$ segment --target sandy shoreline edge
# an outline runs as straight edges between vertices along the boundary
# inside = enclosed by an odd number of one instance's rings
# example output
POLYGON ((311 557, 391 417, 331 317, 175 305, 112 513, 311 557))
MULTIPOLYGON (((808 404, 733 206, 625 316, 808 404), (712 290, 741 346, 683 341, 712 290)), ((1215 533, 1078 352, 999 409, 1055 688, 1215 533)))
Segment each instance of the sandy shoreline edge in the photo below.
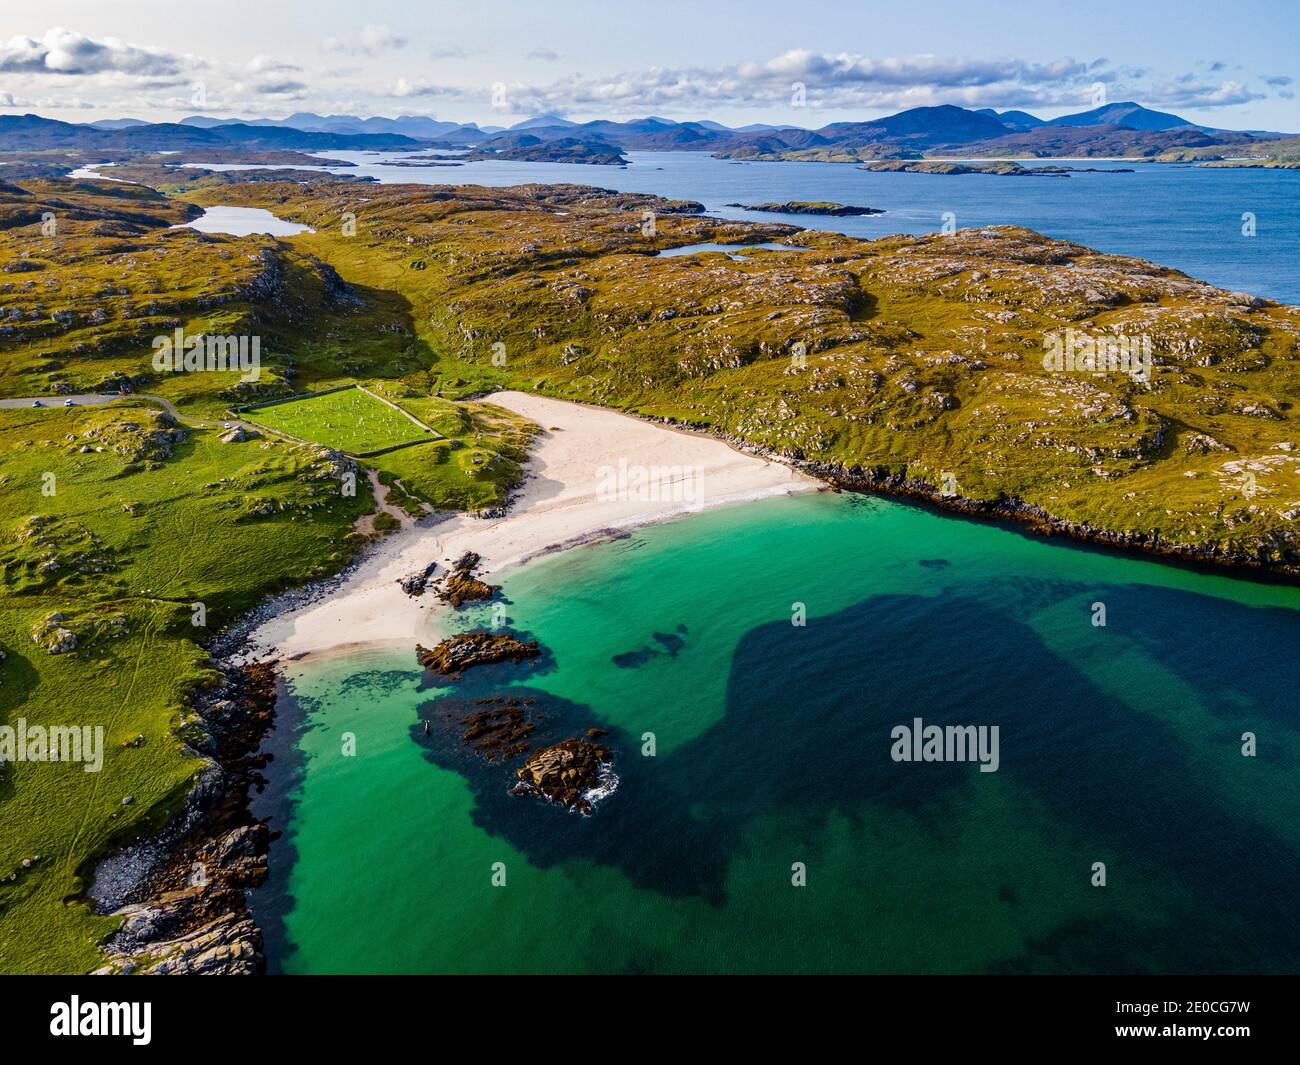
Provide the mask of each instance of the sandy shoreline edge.
POLYGON ((412 599, 401 590, 397 580, 436 562, 442 567, 469 549, 483 557, 479 573, 491 576, 539 557, 614 536, 631 529, 723 505, 824 488, 824 483, 777 461, 743 453, 718 440, 673 429, 606 409, 514 391, 503 391, 482 398, 538 423, 541 429, 527 463, 525 482, 505 516, 483 518, 455 513, 430 526, 409 528, 388 538, 330 593, 267 618, 250 632, 243 659, 252 660, 269 656, 299 660, 362 647, 403 644, 413 647, 428 625, 430 615, 445 609, 431 594, 412 599), (638 491, 636 477, 662 479, 660 492, 638 491), (620 470, 630 474, 619 485, 620 470))

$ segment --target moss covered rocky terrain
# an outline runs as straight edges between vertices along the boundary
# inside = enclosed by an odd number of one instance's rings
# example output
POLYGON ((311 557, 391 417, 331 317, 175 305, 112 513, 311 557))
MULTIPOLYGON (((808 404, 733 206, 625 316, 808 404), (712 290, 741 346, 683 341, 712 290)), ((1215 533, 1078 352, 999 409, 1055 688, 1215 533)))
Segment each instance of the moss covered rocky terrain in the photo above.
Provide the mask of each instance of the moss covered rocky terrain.
POLYGON ((951 506, 1022 514, 1046 525, 1188 555, 1295 572, 1300 554, 1300 438, 1293 408, 1300 379, 1300 309, 1220 289, 1140 259, 1105 254, 1011 226, 870 241, 785 226, 729 222, 572 185, 489 189, 432 186, 298 187, 261 184, 224 188, 219 195, 313 226, 318 232, 295 241, 360 284, 400 292, 413 308, 416 334, 430 355, 429 384, 446 396, 514 386, 689 424, 816 467, 831 477, 931 495, 951 506), (1145 382, 1127 373, 1048 370, 1043 357, 1052 338, 1126 338, 1134 351, 1149 349, 1154 371, 1145 382), (739 262, 720 252, 657 258, 669 246, 782 240, 805 251, 756 250, 739 262), (356 216, 356 236, 341 235, 338 219, 356 216))
POLYGON ((94 858, 163 825, 205 764, 190 696, 214 682, 206 638, 270 592, 338 570, 395 517, 364 524, 378 483, 403 520, 442 506, 492 511, 519 478, 530 426, 476 398, 503 386, 592 403, 699 429, 794 462, 845 485, 926 496, 947 507, 1026 518, 1042 527, 1280 573, 1300 573, 1300 431, 1293 406, 1300 381, 1300 309, 1218 289, 1172 270, 1008 227, 867 241, 785 225, 710 219, 697 203, 569 185, 493 189, 203 174, 195 181, 146 159, 119 164, 136 186, 37 174, 0 185, 0 398, 45 397, 45 407, 0 409, 1 722, 105 723, 105 769, 14 763, 0 771, 0 971, 92 970, 117 919, 95 915, 82 897, 94 858), (224 441, 222 422, 233 405, 362 383, 447 438, 363 460, 267 434, 224 441), (175 331, 261 337, 263 370, 255 383, 230 372, 167 373, 153 370, 151 339, 175 331), (1046 369, 1051 336, 1132 338, 1155 361, 1151 377, 1046 369), (172 228, 211 204, 260 207, 315 230, 293 238, 228 237, 172 228), (742 262, 717 251, 661 258, 657 252, 690 244, 780 242, 802 250, 752 250, 742 262), (60 397, 124 389, 130 394, 107 406, 62 408, 60 397), (206 604, 206 630, 193 625, 193 603, 206 604), (347 472, 357 473, 354 496, 337 490, 347 472))

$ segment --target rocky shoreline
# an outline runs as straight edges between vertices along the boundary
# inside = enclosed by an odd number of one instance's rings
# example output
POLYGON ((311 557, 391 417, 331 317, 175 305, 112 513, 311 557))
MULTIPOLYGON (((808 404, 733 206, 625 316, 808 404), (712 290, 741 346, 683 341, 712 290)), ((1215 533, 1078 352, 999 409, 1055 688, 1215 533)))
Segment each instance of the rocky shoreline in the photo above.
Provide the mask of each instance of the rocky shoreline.
MULTIPOLYGON (((665 416, 656 416, 616 407, 607 407, 565 399, 601 410, 613 410, 630 417, 722 442, 742 453, 780 463, 824 483, 829 489, 907 499, 943 512, 1016 525, 1043 537, 1063 536, 1081 543, 1117 550, 1137 557, 1156 558, 1228 575, 1291 584, 1300 583, 1300 549, 1288 548, 1295 560, 1280 562, 1236 552, 1179 543, 1145 533, 1125 533, 1057 518, 1041 508, 1016 498, 981 500, 946 494, 940 485, 894 473, 883 467, 853 465, 810 459, 800 453, 766 447, 734 433, 717 430, 706 424, 665 416)), ((600 534, 591 534, 541 553, 549 554, 600 539, 600 534)), ((621 530, 606 530, 609 536, 623 535, 621 530)))
POLYGON ((273 837, 267 825, 252 818, 249 807, 250 792, 261 785, 264 759, 257 753, 274 720, 278 681, 277 664, 269 661, 240 667, 224 666, 222 682, 194 699, 194 716, 185 722, 182 733, 209 764, 199 773, 181 811, 161 834, 127 846, 99 862, 88 895, 97 911, 122 917, 121 927, 104 942, 105 963, 94 974, 203 975, 254 975, 265 971, 261 933, 247 905, 246 892, 262 883, 268 874, 268 850, 273 837))

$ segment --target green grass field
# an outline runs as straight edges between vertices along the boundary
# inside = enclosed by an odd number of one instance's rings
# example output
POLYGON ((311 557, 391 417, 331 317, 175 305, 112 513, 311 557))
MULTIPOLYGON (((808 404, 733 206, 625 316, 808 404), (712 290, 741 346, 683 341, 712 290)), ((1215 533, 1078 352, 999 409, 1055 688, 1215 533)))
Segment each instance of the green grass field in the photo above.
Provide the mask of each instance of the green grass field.
POLYGON ((431 397, 402 397, 403 406, 447 438, 426 445, 396 450, 365 461, 377 469, 382 481, 398 489, 390 500, 415 515, 423 513, 424 504, 437 509, 479 510, 498 505, 521 480, 531 437, 536 427, 522 418, 491 404, 473 403, 457 404, 431 397))
POLYGON ((201 761, 186 749, 182 717, 188 693, 213 677, 201 642, 270 592, 337 569, 361 544, 351 525, 373 506, 367 481, 359 479, 355 497, 342 494, 335 464, 312 448, 275 439, 222 444, 216 431, 177 432, 147 404, 0 412, 0 724, 103 726, 105 762, 97 774, 68 763, 15 762, 0 769, 0 972, 78 972, 97 965, 96 943, 117 921, 93 915, 85 902, 68 900, 83 888, 87 862, 119 842, 156 828, 176 809, 201 761), (53 655, 31 636, 53 611, 78 638, 75 651, 53 655), (206 605, 206 627, 192 625, 194 602, 206 605))
POLYGON ((260 408, 246 413, 249 420, 296 437, 354 454, 360 454, 430 437, 429 433, 399 412, 360 388, 348 389, 260 408))

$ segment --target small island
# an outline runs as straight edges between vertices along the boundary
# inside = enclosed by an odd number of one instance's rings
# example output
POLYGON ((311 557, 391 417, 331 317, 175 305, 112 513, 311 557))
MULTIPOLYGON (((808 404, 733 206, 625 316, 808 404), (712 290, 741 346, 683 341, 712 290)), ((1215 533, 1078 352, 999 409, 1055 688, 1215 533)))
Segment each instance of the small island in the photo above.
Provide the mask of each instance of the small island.
POLYGON ((383 165, 394 167, 426 168, 447 167, 458 167, 464 165, 460 159, 453 160, 439 155, 413 155, 401 160, 387 160, 383 165))
POLYGON ((548 141, 529 136, 519 138, 514 144, 499 149, 479 148, 462 157, 466 161, 502 160, 526 162, 552 162, 594 165, 627 166, 628 159, 619 148, 606 142, 566 137, 548 141))
POLYGON ((755 204, 729 203, 724 206, 755 212, 843 217, 875 215, 885 213, 882 209, 861 206, 845 205, 827 201, 790 201, 781 203, 774 202, 755 204))
POLYGON ((1048 165, 1027 167, 1013 161, 959 163, 949 161, 883 160, 862 164, 858 169, 876 172, 889 172, 948 175, 982 174, 996 176, 1054 176, 1067 177, 1073 173, 1133 173, 1132 168, 1085 168, 1057 165, 1048 165))
POLYGON ((1196 164, 1200 168, 1272 169, 1300 170, 1300 161, 1276 159, 1227 159, 1208 161, 1196 164))

